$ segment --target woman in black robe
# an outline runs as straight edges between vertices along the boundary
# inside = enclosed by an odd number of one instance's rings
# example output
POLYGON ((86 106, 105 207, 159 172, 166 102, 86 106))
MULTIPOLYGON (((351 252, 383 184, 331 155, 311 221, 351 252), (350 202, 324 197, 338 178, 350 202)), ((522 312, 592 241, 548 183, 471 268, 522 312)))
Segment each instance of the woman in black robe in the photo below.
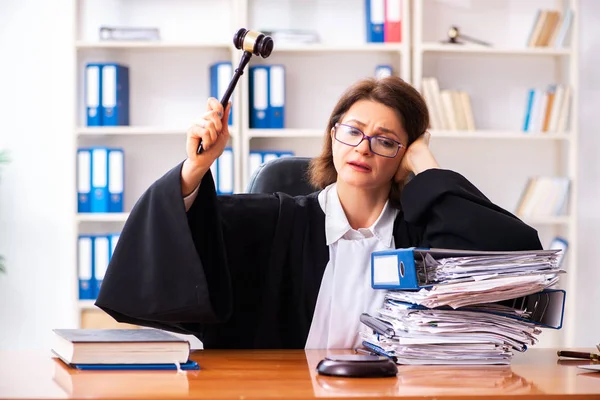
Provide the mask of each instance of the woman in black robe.
MULTIPOLYGON (((282 193, 217 195, 209 167, 223 151, 229 138, 227 124, 230 105, 224 110, 216 99, 209 99, 207 113, 189 129, 186 146, 188 157, 151 185, 134 206, 125 225, 105 276, 96 304, 118 321, 196 335, 206 348, 305 348, 313 320, 325 272, 332 259, 326 235, 326 215, 319 195, 329 188, 335 188, 343 211, 341 221, 348 225, 348 233, 367 232, 388 209, 393 211, 393 246, 397 248, 416 247, 485 250, 529 250, 542 248, 536 231, 507 211, 495 205, 460 173, 440 168, 428 147, 428 112, 424 101, 416 90, 396 76, 382 79, 365 79, 354 84, 341 96, 328 121, 322 154, 311 161, 310 178, 316 189, 311 195, 292 197, 282 193), (205 149, 201 156, 195 153, 201 138, 205 149), (403 183, 411 172, 414 176, 407 184, 403 183)), ((359 315, 352 314, 345 317, 358 320, 359 315)), ((327 297, 329 292, 323 289, 320 296, 327 297)))

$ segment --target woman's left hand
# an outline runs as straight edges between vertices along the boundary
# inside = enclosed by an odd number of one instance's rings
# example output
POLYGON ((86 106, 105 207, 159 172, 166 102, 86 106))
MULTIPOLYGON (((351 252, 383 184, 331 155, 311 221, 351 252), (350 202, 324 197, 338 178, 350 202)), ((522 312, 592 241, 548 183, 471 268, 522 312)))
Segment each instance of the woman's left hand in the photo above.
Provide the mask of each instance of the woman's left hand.
POLYGON ((405 180, 411 172, 416 175, 428 169, 435 168, 439 168, 439 165, 435 159, 429 147, 430 134, 429 132, 425 132, 407 148, 399 167, 395 177, 395 182, 401 182, 405 180))

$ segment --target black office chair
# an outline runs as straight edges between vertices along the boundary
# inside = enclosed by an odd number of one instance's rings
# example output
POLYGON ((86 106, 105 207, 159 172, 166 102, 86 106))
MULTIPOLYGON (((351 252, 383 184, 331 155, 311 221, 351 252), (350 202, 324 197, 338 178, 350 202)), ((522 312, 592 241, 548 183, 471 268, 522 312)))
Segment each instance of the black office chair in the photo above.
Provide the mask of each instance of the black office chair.
POLYGON ((269 193, 282 192, 291 196, 306 195, 318 190, 309 183, 307 174, 309 163, 311 159, 307 157, 287 156, 272 160, 262 165, 253 173, 246 191, 252 193, 269 193))

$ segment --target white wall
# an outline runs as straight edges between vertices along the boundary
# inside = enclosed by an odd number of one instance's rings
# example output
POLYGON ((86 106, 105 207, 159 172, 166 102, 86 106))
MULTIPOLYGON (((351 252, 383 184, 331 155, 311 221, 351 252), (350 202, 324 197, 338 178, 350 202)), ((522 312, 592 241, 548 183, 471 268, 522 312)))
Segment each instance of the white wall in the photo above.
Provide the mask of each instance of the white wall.
POLYGON ((73 191, 72 169, 74 144, 72 125, 74 115, 73 86, 74 60, 72 45, 71 1, 17 0, 5 0, 0 3, 0 132, 0 144, 10 149, 13 161, 1 171, 0 192, 0 254, 5 255, 8 274, 0 276, 0 348, 49 348, 49 333, 52 328, 72 326, 76 323, 76 310, 72 301, 76 287, 64 282, 73 282, 73 247, 74 228, 72 216, 75 209, 74 198, 63 194, 73 191))
MULTIPOLYGON (((75 90, 75 58, 72 50, 73 30, 73 0, 2 0, 0 6, 0 91, 0 143, 11 150, 13 162, 0 173, 0 254, 6 255, 8 275, 0 275, 0 349, 31 348, 49 349, 50 329, 57 327, 74 327, 77 321, 77 309, 71 300, 76 298, 75 273, 72 269, 76 231, 72 221, 75 205, 73 196, 64 195, 73 191, 72 163, 75 146, 73 134, 75 107, 72 101, 75 90)), ((589 294, 579 308, 576 344, 589 346, 599 341, 600 326, 595 305, 600 304, 600 291, 596 287, 600 279, 600 267, 596 267, 600 252, 596 241, 600 234, 600 213, 596 205, 600 195, 599 183, 600 163, 596 154, 600 144, 600 138, 595 131, 594 113, 600 100, 600 76, 595 72, 600 58, 594 50, 598 48, 600 30, 595 21, 600 15, 600 3, 594 0, 581 0, 581 69, 580 114, 581 140, 580 223, 579 288, 589 294)), ((492 159, 498 158, 498 166, 503 163, 501 154, 493 154, 492 159)), ((503 151, 510 151, 509 145, 502 145, 503 151)))
POLYGON ((600 343, 600 287, 600 248, 599 244, 600 236, 600 127, 598 123, 598 110, 600 103, 600 73, 598 67, 600 60, 600 26, 597 22, 600 15, 600 2, 593 0, 581 0, 580 65, 580 149, 579 169, 580 173, 579 210, 579 257, 578 288, 581 293, 585 293, 578 305, 577 320, 578 329, 575 333, 575 343, 579 345, 590 346, 600 343))

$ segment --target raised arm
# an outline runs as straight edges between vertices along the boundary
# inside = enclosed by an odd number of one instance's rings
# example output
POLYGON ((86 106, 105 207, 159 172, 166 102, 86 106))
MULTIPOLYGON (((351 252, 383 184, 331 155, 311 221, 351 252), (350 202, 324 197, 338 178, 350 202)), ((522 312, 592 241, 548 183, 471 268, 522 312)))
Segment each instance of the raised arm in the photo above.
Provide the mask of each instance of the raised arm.
MULTIPOLYGON (((239 329, 252 315, 256 301, 260 298, 266 265, 256 261, 268 258, 278 218, 279 200, 273 196, 217 196, 209 166, 221 152, 227 139, 224 127, 215 142, 205 130, 203 140, 205 152, 194 160, 200 134, 188 134, 188 159, 171 170, 153 184, 136 203, 121 233, 119 241, 105 275, 96 304, 118 321, 193 334, 201 338, 215 326, 234 327, 239 336, 239 329), (185 205, 184 196, 196 191, 185 205), (199 157, 211 158, 204 163, 199 157), (190 136, 196 137, 195 143, 189 140, 190 136)), ((226 122, 227 114, 221 116, 226 122)))

